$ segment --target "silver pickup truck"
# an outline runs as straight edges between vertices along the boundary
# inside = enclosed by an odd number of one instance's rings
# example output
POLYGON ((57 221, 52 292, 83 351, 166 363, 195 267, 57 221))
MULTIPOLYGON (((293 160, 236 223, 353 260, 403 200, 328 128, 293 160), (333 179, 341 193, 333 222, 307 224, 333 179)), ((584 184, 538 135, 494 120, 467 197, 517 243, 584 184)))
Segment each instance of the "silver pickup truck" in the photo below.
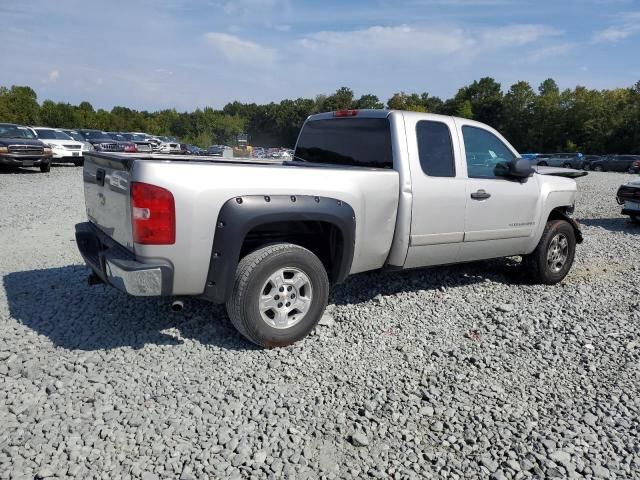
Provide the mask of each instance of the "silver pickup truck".
POLYGON ((300 133, 292 160, 239 159, 88 152, 85 157, 84 184, 88 222, 76 226, 77 245, 91 271, 90 283, 106 283, 130 294, 140 296, 190 296, 226 304, 228 315, 239 332, 252 342, 265 347, 286 346, 304 337, 315 327, 327 304, 330 285, 342 282, 351 274, 378 269, 407 269, 521 255, 531 281, 554 285, 566 276, 573 262, 576 244, 582 241, 579 225, 570 218, 576 197, 576 183, 565 168, 541 175, 496 131, 481 123, 459 118, 412 112, 373 110, 348 110, 309 116, 300 133))

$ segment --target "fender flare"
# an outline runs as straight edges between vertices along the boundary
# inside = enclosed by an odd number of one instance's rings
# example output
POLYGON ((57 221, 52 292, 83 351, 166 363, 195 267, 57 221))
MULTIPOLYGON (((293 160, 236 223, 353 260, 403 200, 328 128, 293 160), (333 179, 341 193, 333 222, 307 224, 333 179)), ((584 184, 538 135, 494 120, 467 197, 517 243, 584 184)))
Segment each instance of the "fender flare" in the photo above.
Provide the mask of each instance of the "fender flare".
POLYGON ((575 219, 571 217, 563 210, 559 208, 555 208, 557 209, 552 210, 548 218, 552 219, 554 216, 566 221, 573 227, 576 239, 576 244, 581 244, 584 240, 581 227, 579 223, 575 219))
POLYGON ((231 295, 244 239, 251 230, 261 225, 277 222, 298 221, 319 221, 331 224, 339 230, 342 236, 342 247, 335 257, 337 267, 332 279, 333 283, 339 283, 347 277, 350 271, 355 249, 356 220, 353 208, 344 201, 327 197, 303 195, 247 195, 233 198, 225 202, 219 213, 216 223, 214 238, 205 288, 201 298, 216 303, 225 303, 231 295))

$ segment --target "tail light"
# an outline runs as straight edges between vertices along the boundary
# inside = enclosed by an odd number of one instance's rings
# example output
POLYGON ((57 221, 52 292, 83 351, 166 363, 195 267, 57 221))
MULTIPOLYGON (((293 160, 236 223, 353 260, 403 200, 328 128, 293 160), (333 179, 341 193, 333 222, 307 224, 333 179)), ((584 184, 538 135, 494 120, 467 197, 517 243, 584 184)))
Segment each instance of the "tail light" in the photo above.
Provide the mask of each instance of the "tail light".
POLYGON ((347 110, 339 110, 334 112, 334 117, 353 117, 358 115, 359 111, 360 110, 351 109, 347 110))
POLYGON ((176 230, 175 223, 175 205, 172 193, 164 188, 140 182, 132 182, 131 188, 132 225, 134 242, 149 245, 171 245, 175 243, 176 230))

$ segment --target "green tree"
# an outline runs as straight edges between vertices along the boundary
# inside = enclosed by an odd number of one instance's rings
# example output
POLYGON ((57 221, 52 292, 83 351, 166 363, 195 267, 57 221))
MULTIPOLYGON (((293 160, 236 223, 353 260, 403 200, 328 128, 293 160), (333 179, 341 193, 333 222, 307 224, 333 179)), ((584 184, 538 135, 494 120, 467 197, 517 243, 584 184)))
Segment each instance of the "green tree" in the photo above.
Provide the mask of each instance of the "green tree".
POLYGON ((6 93, 5 99, 6 103, 5 107, 6 109, 5 114, 7 117, 6 121, 21 124, 33 125, 38 123, 39 117, 39 111, 40 107, 37 101, 37 97, 36 93, 31 87, 25 86, 17 86, 13 85, 6 93))
POLYGON ((357 109, 382 109, 384 106, 376 95, 370 94, 365 94, 358 99, 353 102, 353 107, 357 109))
POLYGON ((348 109, 353 108, 354 98, 354 91, 347 87, 341 87, 333 94, 327 97, 324 101, 322 105, 322 111, 334 111, 344 109, 348 109))
POLYGON ((503 123, 504 121, 503 133, 520 152, 524 152, 531 151, 535 145, 531 131, 533 124, 534 107, 536 96, 534 91, 528 82, 521 81, 512 85, 503 98, 503 123))

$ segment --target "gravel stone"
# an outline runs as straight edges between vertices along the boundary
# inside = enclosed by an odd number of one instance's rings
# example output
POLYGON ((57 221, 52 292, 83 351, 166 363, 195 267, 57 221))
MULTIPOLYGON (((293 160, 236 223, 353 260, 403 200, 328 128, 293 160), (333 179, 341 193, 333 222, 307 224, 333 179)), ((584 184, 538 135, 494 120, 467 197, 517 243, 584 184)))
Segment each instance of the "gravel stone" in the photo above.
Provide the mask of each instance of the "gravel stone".
POLYGON ((87 271, 74 243, 74 224, 85 220, 81 168, 54 165, 49 174, 0 169, 0 470, 2 478, 263 478, 459 478, 635 478, 640 470, 640 332, 640 266, 637 259, 640 228, 621 215, 614 194, 630 175, 594 172, 580 180, 575 216, 582 225, 585 238, 569 276, 558 286, 531 285, 523 276, 516 258, 404 272, 358 274, 333 289, 324 322, 308 338, 288 348, 262 351, 245 342, 230 324, 222 307, 187 298, 182 315, 170 312, 168 299, 130 297, 106 286, 87 286, 87 271), (350 445, 362 434, 358 449, 350 445))
POLYGON ((357 447, 361 447, 368 446, 369 444, 369 440, 366 435, 360 432, 356 432, 358 433, 354 433, 351 437, 351 441, 353 445, 357 447))
POLYGON ((319 325, 329 327, 333 327, 335 324, 335 320, 333 316, 329 314, 324 314, 321 318, 318 323, 319 325))

